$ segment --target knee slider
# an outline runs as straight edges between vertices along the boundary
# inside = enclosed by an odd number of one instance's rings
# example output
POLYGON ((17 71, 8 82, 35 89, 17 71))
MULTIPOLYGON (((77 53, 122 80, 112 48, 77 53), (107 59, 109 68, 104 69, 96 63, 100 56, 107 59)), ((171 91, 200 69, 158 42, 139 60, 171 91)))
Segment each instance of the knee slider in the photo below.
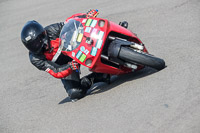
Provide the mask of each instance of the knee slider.
POLYGON ((82 95, 82 91, 78 89, 73 89, 75 88, 68 90, 68 94, 71 100, 72 99, 79 99, 85 96, 84 95, 83 93, 82 95))
POLYGON ((81 87, 84 89, 89 89, 91 87, 92 83, 87 77, 83 77, 81 80, 81 87))

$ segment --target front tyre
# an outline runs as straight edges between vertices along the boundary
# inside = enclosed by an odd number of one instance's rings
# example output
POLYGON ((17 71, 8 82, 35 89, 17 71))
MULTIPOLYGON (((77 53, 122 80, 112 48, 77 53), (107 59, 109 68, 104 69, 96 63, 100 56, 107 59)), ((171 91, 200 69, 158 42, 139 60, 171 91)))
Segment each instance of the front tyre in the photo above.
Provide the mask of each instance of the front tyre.
POLYGON ((146 53, 141 53, 134 50, 130 48, 126 47, 121 47, 121 49, 120 49, 118 57, 123 60, 130 63, 136 63, 142 65, 151 67, 155 69, 160 70, 164 68, 165 68, 165 62, 164 60, 154 56, 150 55, 146 53))

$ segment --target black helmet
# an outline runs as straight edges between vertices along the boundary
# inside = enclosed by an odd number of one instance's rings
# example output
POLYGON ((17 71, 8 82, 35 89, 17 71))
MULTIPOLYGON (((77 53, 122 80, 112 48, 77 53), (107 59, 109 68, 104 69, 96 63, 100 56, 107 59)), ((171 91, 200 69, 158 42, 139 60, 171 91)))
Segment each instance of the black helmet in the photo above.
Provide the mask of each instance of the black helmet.
POLYGON ((28 21, 24 26, 21 33, 21 39, 26 48, 30 51, 37 54, 40 53, 42 49, 45 44, 48 45, 47 33, 46 32, 44 28, 37 22, 33 20, 34 21, 28 21))

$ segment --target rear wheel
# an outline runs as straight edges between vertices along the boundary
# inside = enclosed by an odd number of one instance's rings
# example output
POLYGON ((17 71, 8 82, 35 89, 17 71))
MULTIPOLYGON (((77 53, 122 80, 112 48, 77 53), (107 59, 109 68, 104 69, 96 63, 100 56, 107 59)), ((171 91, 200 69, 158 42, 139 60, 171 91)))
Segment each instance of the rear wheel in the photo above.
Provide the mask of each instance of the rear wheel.
POLYGON ((151 67, 155 69, 160 70, 164 68, 165 68, 165 62, 164 60, 154 56, 147 54, 148 53, 139 52, 130 48, 126 47, 121 47, 121 49, 120 49, 118 57, 123 60, 130 63, 134 63, 142 65, 151 67))

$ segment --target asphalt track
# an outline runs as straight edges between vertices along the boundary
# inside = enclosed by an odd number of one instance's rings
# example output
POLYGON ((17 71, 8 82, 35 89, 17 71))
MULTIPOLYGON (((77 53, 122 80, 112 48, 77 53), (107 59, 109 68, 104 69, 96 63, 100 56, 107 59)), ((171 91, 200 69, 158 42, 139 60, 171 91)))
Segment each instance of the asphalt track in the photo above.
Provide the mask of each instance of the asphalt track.
MULTIPOLYGON (((99 1, 83 0, 76 1, 64 0, 57 1, 53 0, 0 0, 0 45, 1 47, 0 58, 0 133, 107 133, 200 133, 200 127, 200 42, 200 0, 153 0, 149 1, 143 0, 138 1, 134 0, 121 0, 109 1, 103 0, 99 1), (100 13, 99 17, 105 18, 117 23, 123 20, 129 21, 129 29, 136 33, 146 46, 149 52, 165 60, 167 66, 164 70, 157 72, 149 68, 136 73, 112 78, 113 82, 111 85, 102 85, 89 95, 82 99, 74 103, 68 102, 66 93, 60 81, 43 72, 39 71, 30 64, 28 57, 28 52, 22 44, 20 40, 20 33, 22 28, 26 21, 34 19, 40 22, 45 26, 52 23, 64 21, 68 17, 75 13, 86 12, 90 9, 99 9, 100 13)), ((82 76, 88 73, 87 68, 82 68, 82 76)))

